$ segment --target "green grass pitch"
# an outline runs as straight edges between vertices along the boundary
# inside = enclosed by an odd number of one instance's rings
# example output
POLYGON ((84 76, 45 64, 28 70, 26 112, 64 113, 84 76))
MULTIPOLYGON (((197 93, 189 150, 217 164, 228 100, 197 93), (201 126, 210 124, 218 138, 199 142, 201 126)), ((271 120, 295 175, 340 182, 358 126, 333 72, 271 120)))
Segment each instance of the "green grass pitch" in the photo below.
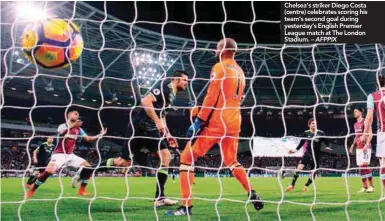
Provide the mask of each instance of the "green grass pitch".
MULTIPOLYGON (((347 220, 347 215, 353 221, 374 221, 381 220, 380 213, 385 220, 385 202, 365 202, 364 200, 379 200, 381 192, 379 178, 375 178, 376 192, 360 194, 356 193, 361 187, 360 178, 348 178, 348 190, 344 178, 322 178, 316 179, 316 204, 311 205, 314 201, 314 188, 305 194, 301 189, 308 178, 300 177, 297 183, 296 189, 289 193, 284 194, 284 202, 278 208, 278 204, 269 201, 280 202, 282 196, 280 187, 277 178, 252 178, 251 181, 254 187, 264 200, 268 201, 263 210, 258 212, 254 210, 251 204, 245 206, 246 195, 241 187, 234 178, 221 178, 222 190, 221 194, 221 186, 217 178, 197 178, 193 190, 195 196, 192 220, 218 220, 218 214, 222 221, 233 221, 248 220, 248 214, 251 220, 278 220, 278 210, 281 220, 293 221, 312 220, 312 214, 317 221, 332 221, 347 220), (345 212, 345 204, 348 200, 347 190, 349 191, 351 203, 347 207, 347 214, 345 212), (221 200, 215 202, 220 196, 221 200), (239 200, 235 202, 229 200, 239 200), (292 203, 302 203, 302 205, 292 203)), ((154 193, 155 178, 128 178, 129 193, 126 188, 126 180, 122 178, 115 178, 97 177, 94 181, 97 192, 97 198, 85 197, 81 199, 74 198, 77 190, 71 188, 71 178, 62 178, 63 189, 61 193, 59 178, 51 178, 39 189, 34 197, 20 206, 23 197, 22 178, 1 178, 1 220, 19 220, 18 209, 20 209, 21 220, 33 220, 46 221, 56 220, 56 215, 60 220, 71 221, 81 221, 90 220, 89 213, 93 220, 123 220, 123 213, 127 220, 187 220, 187 217, 168 217, 164 215, 165 210, 171 208, 162 208, 155 211, 151 199, 154 193), (60 195, 64 198, 57 201, 60 195), (17 203, 8 204, 13 201, 17 203), (128 199, 124 200, 127 195, 128 199)), ((175 184, 169 179, 166 188, 166 194, 170 197, 179 197, 179 179, 175 184)), ((291 179, 289 176, 282 181, 284 188, 290 183, 291 179)), ((91 181, 88 188, 90 192, 94 192, 94 187, 91 181)))

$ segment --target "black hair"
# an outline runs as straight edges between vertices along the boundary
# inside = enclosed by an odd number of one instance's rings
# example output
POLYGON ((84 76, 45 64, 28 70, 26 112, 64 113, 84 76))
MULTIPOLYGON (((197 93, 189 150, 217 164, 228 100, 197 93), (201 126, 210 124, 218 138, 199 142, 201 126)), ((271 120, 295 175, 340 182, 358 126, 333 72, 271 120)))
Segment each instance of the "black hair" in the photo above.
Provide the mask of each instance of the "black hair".
POLYGON ((314 118, 310 118, 308 121, 308 125, 310 125, 314 120, 315 122, 314 118))
POLYGON ((174 78, 182 77, 184 75, 188 76, 188 73, 182 70, 178 70, 174 71, 174 72, 172 76, 174 78))
POLYGON ((377 80, 380 87, 385 87, 385 74, 379 73, 377 76, 377 80))
POLYGON ((353 109, 356 110, 357 110, 361 112, 362 113, 366 112, 365 111, 364 108, 360 107, 356 108, 353 109))

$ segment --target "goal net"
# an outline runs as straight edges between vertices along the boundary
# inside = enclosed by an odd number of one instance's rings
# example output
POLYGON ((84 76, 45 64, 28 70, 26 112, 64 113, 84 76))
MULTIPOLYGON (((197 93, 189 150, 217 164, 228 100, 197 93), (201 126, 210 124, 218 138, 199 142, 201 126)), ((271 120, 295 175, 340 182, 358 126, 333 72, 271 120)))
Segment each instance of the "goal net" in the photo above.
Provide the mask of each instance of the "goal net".
MULTIPOLYGON (((181 201, 179 181, 180 156, 190 139, 185 135, 193 120, 191 109, 201 107, 210 84, 211 70, 217 61, 215 54, 218 41, 229 36, 237 41, 238 47, 235 59, 245 73, 245 89, 241 104, 242 123, 238 151, 238 162, 245 167, 251 184, 266 205, 260 212, 255 211, 245 191, 233 176, 222 156, 224 152, 221 145, 215 145, 194 163, 195 181, 192 186, 194 211, 188 220, 384 220, 385 213, 384 192, 379 176, 379 164, 373 149, 370 166, 375 192, 357 194, 362 186, 362 177, 356 161, 355 149, 351 155, 349 150, 355 135, 353 110, 366 107, 367 96, 376 90, 376 75, 382 72, 385 57, 383 44, 319 44, 305 45, 279 44, 280 28, 279 3, 235 2, 122 2, 0 2, 1 8, 1 216, 3 220, 172 220, 164 214, 169 208, 156 208, 154 201, 158 173, 169 173, 165 191, 167 198, 181 201), (170 83, 174 70, 183 70, 189 74, 188 87, 177 95, 174 104, 160 108, 160 112, 167 112, 166 121, 171 135, 177 139, 179 150, 171 149, 170 167, 160 167, 162 160, 145 142, 139 147, 146 163, 131 162, 128 166, 106 166, 106 160, 121 157, 121 149, 137 137, 134 132, 127 136, 127 127, 133 128, 146 122, 133 120, 143 106, 140 100, 157 86, 170 83), (69 110, 77 110, 81 117, 82 127, 89 136, 97 135, 104 128, 108 132, 91 142, 76 139, 74 154, 89 162, 93 170, 87 189, 91 196, 77 196, 77 189, 72 189, 72 178, 82 173, 66 164, 43 183, 32 198, 27 198, 25 184, 36 168, 35 152, 48 137, 57 135, 59 125, 66 122, 69 110), (331 153, 324 144, 321 148, 321 159, 313 166, 296 171, 305 150, 301 149, 294 154, 289 154, 299 143, 311 117, 316 119, 316 129, 324 131, 325 135, 308 138, 310 150, 319 139, 329 140, 331 153), (26 49, 26 36, 39 38, 38 44, 26 49), (290 192, 285 191, 297 172, 299 176, 295 189, 290 192), (310 176, 316 176, 306 192, 301 191, 310 176), (50 26, 43 22, 52 19, 61 25, 50 26), (54 34, 61 28, 68 36, 54 34)), ((148 140, 160 139, 154 137, 144 137, 148 140)), ((374 135, 372 146, 376 147, 374 135)))

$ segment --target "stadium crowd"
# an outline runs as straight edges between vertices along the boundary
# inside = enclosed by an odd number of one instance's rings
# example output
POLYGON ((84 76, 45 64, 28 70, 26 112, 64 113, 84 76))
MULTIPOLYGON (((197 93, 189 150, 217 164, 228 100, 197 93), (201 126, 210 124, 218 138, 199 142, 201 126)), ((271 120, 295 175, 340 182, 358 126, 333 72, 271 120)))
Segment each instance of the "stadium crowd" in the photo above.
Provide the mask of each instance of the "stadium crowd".
MULTIPOLYGON (((296 157, 287 157, 283 158, 279 157, 253 157, 249 155, 242 155, 238 157, 240 163, 247 168, 253 167, 252 173, 262 174, 267 172, 265 169, 273 168, 278 170, 284 163, 284 167, 293 169, 299 162, 300 158, 296 157)), ((25 170, 29 163, 29 158, 25 148, 19 148, 16 146, 9 148, 1 148, 1 170, 25 170)), ((337 155, 324 153, 322 158, 320 167, 324 168, 341 170, 345 170, 349 167, 347 155, 337 155)), ((196 163, 196 172, 206 172, 210 171, 216 173, 218 168, 220 168, 222 160, 220 156, 205 156, 198 159, 196 163)), ((94 165, 97 165, 99 161, 99 156, 97 150, 93 149, 88 150, 78 150, 74 153, 85 158, 94 165)), ((149 156, 149 166, 155 169, 158 164, 159 159, 153 156, 149 156)), ((104 151, 100 152, 102 160, 117 154, 113 152, 104 151)), ((355 156, 351 155, 350 158, 350 168, 356 168, 355 156)), ((375 167, 379 167, 378 162, 373 160, 370 166, 375 167)), ((176 167, 180 165, 176 163, 171 165, 176 167)), ((322 171, 322 173, 330 173, 330 171, 322 171)), ((178 160, 173 161, 178 163, 178 160)), ((226 174, 226 171, 222 172, 226 174)))
MULTIPOLYGON (((2 143, 1 150, 1 169, 23 170, 27 168, 28 164, 28 155, 26 151, 25 145, 18 145, 18 138, 23 138, 26 144, 25 138, 29 138, 33 132, 26 130, 16 130, 4 128, 1 131, 1 137, 12 138, 16 138, 6 143, 2 143)), ((254 136, 273 137, 280 137, 284 135, 284 127, 282 122, 282 118, 278 115, 267 117, 263 114, 254 116, 254 130, 248 115, 243 117, 243 122, 241 136, 246 138, 254 136), (265 125, 259 128, 258 125, 265 125)), ((253 170, 253 173, 266 173, 260 168, 280 167, 284 161, 284 167, 295 167, 300 159, 293 157, 282 158, 262 157, 251 157, 250 153, 242 153, 238 160, 247 168, 251 166, 259 169, 253 170)), ((345 141, 344 136, 349 132, 344 118, 337 118, 333 115, 327 114, 319 115, 319 127, 324 130, 327 136, 343 136, 339 139, 334 139, 330 141, 336 144, 344 145, 345 141)), ((326 168, 344 170, 348 167, 349 160, 346 155, 340 155, 323 153, 321 164, 321 168, 326 168)), ((295 115, 290 117, 285 118, 288 136, 301 136, 302 132, 306 129, 306 121, 309 116, 299 115, 295 115)), ((176 137, 185 137, 186 125, 191 121, 186 114, 171 116, 168 125, 172 134, 176 137)), ((92 164, 95 165, 99 163, 99 155, 94 147, 78 142, 78 147, 84 147, 76 149, 75 154, 85 158, 92 164)), ((110 127, 109 133, 114 136, 123 136, 126 129, 126 122, 120 123, 116 123, 116 117, 117 113, 104 114, 104 122, 106 127, 114 122, 114 127, 110 127)), ((208 168, 218 168, 222 162, 220 156, 206 156, 201 158, 196 162, 197 168, 197 172, 203 172, 208 168)), ((40 116, 34 117, 34 125, 45 127, 54 128, 62 121, 52 119, 62 119, 62 113, 56 113, 52 112, 45 120, 40 116)), ((98 124, 90 123, 98 121, 88 114, 84 121, 84 127, 87 133, 96 134, 100 128, 98 124)), ((22 125, 28 126, 32 123, 26 118, 21 118, 23 116, 11 115, 6 112, 2 115, 13 123, 17 118, 25 120, 16 122, 22 125), (14 120, 11 116, 17 116, 14 120)), ((109 150, 104 149, 100 151, 101 160, 116 156, 119 150, 109 150)), ((149 156, 149 166, 158 165, 158 161, 157 157, 149 156)), ((34 148, 38 144, 44 140, 32 139, 30 144, 35 144, 34 147, 30 147, 31 155, 34 148)), ((350 156, 350 167, 356 167, 355 156, 350 156)), ((183 148, 187 140, 179 140, 179 146, 183 148)), ((374 159, 371 166, 377 166, 378 162, 374 159)), ((44 135, 48 135, 36 131, 35 136, 44 135)), ((350 127, 353 125, 353 120, 349 117, 350 127)), ((125 113, 119 113, 124 117, 125 113)))

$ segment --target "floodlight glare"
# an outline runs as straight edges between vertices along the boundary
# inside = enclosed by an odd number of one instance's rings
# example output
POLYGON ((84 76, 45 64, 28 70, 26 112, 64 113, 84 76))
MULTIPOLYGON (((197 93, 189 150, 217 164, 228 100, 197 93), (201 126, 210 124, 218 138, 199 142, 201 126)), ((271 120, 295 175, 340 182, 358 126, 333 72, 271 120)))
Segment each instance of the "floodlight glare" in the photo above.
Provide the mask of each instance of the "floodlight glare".
POLYGON ((38 8, 32 4, 28 2, 20 2, 17 7, 17 17, 24 19, 27 19, 33 21, 37 21, 42 20, 47 18, 47 14, 46 13, 44 10, 38 8))

